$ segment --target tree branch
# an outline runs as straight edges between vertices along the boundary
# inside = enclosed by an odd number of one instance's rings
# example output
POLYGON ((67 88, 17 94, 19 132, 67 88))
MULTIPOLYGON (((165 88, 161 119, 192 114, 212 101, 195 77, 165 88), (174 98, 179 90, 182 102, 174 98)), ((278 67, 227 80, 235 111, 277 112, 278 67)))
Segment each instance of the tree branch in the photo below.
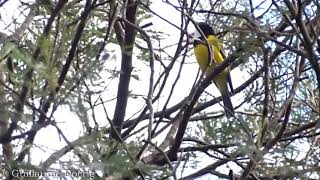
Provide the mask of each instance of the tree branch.
MULTIPOLYGON (((112 130, 110 136, 112 138, 118 140, 117 133, 121 134, 121 132, 126 112, 127 104, 129 96, 129 86, 131 77, 132 67, 132 60, 133 50, 136 33, 136 29, 127 23, 125 26, 125 32, 124 41, 121 45, 122 56, 121 65, 121 70, 117 94, 117 100, 115 109, 113 119, 112 121, 116 131, 112 130)), ((128 21, 134 24, 136 20, 137 2, 134 0, 128 0, 128 3, 126 7, 126 17, 128 21)))

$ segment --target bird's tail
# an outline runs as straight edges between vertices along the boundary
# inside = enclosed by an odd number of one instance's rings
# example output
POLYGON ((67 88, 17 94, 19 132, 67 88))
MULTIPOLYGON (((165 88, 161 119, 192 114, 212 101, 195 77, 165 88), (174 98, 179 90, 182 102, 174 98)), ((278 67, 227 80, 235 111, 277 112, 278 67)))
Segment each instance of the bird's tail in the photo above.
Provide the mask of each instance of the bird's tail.
POLYGON ((228 90, 228 83, 231 84, 231 90, 233 90, 233 89, 232 85, 227 77, 228 73, 227 75, 228 72, 229 71, 225 70, 214 79, 214 81, 222 96, 223 103, 225 112, 226 113, 226 117, 229 118, 233 116, 234 116, 234 111, 232 103, 230 97, 231 97, 231 93, 228 90))
POLYGON ((234 116, 234 111, 232 103, 230 98, 229 93, 226 93, 222 95, 223 105, 224 103, 224 108, 226 115, 227 118, 229 118, 233 116, 234 116))

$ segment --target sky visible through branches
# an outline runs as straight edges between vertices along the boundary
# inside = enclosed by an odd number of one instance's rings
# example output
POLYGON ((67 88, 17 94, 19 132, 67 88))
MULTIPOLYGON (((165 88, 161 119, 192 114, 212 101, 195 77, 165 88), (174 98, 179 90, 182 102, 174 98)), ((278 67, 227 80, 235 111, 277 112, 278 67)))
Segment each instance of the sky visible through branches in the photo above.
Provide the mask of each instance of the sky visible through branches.
MULTIPOLYGON (((282 1, 272 0, 260 1, 246 0, 230 1, 164 0, 142 1, 66 0, 40 1, 0 1, 0 55, 1 59, 0 118, 1 168, 8 172, 17 169, 49 170, 70 169, 77 171, 93 171, 98 179, 111 178, 124 179, 319 179, 319 161, 320 68, 320 3, 312 0, 282 1), (195 22, 204 21, 212 25, 222 43, 227 56, 225 62, 205 77, 198 68, 189 35, 195 31, 195 22), (236 111, 233 117, 226 118, 219 91, 210 80, 229 65, 235 93, 231 98, 236 111)), ((12 179, 12 175, 1 173, 5 177, 12 179)))

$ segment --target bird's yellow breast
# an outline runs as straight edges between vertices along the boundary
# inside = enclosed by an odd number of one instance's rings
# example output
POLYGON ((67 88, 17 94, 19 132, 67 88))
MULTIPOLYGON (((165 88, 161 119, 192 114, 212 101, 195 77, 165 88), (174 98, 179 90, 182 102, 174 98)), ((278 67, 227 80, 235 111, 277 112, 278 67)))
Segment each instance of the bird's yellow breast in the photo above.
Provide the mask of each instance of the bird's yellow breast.
MULTIPOLYGON (((224 59, 220 51, 221 51, 221 44, 218 38, 212 35, 209 35, 207 39, 212 48, 211 50, 211 54, 212 58, 208 58, 210 53, 208 48, 206 44, 202 43, 199 43, 194 46, 194 52, 197 62, 199 65, 201 70, 204 71, 208 68, 207 72, 210 73, 217 65, 221 64, 224 60, 224 59), (211 62, 210 63, 207 61, 211 60, 211 62), (207 66, 210 65, 210 67, 207 66)), ((221 91, 221 89, 225 90, 227 88, 226 84, 227 84, 228 69, 226 67, 220 74, 216 76, 213 80, 219 88, 221 91)))
POLYGON ((211 68, 213 68, 222 63, 224 59, 220 51, 221 49, 221 44, 219 40, 214 36, 210 35, 207 39, 212 48, 211 49, 212 53, 211 55, 213 58, 208 58, 209 54, 209 50, 206 44, 202 43, 198 43, 194 48, 194 54, 195 52, 196 59, 199 65, 201 70, 205 70, 207 66, 211 64, 211 68), (209 63, 208 60, 210 59, 212 62, 209 63))

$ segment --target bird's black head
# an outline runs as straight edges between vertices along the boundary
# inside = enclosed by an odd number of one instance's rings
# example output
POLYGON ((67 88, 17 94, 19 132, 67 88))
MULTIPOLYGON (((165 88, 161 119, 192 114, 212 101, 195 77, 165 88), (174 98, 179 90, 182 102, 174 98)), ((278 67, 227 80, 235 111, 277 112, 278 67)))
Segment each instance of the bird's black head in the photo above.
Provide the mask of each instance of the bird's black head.
MULTIPOLYGON (((208 37, 210 35, 214 35, 215 33, 212 27, 208 24, 204 22, 200 22, 197 24, 206 37, 208 37)), ((199 32, 199 34, 199 39, 201 36, 199 32)))

